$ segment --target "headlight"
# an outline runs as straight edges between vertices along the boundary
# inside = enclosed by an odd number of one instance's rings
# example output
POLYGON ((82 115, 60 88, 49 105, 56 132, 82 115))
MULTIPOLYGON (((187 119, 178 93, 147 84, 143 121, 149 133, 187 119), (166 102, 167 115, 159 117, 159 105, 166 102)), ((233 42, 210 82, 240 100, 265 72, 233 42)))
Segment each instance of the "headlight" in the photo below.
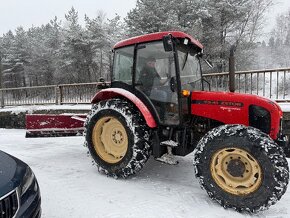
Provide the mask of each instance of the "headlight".
POLYGON ((35 176, 31 169, 28 166, 25 173, 25 174, 19 188, 20 188, 20 192, 21 196, 25 193, 32 184, 35 178, 35 176))

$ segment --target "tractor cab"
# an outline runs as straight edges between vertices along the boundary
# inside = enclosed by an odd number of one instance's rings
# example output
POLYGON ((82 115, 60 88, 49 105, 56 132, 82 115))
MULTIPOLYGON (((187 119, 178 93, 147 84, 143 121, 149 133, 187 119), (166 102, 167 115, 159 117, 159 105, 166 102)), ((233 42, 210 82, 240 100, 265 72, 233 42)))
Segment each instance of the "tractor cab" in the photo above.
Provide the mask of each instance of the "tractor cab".
POLYGON ((133 38, 120 42, 114 46, 114 63, 112 75, 112 88, 121 88, 132 92, 145 103, 154 117, 158 124, 167 126, 174 125, 178 125, 182 122, 184 114, 188 114, 190 108, 186 99, 183 94, 188 97, 189 93, 184 90, 202 90, 203 86, 202 84, 201 73, 199 58, 203 48, 201 44, 190 36, 181 32, 161 32, 133 38))

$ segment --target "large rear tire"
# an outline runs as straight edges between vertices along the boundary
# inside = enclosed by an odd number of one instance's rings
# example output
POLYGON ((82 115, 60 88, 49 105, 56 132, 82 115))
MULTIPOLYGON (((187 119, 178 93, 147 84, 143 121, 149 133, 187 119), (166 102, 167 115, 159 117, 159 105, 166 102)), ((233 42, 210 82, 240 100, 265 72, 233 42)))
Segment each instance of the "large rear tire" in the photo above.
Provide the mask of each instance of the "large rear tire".
POLYGON ((194 152, 194 162, 196 177, 198 178, 201 185, 207 192, 210 197, 226 208, 233 208, 238 211, 247 211, 253 213, 266 209, 277 202, 285 192, 287 188, 289 177, 288 163, 283 151, 269 136, 254 128, 240 125, 225 125, 216 128, 207 133, 198 144, 194 152))
POLYGON ((110 176, 117 177, 127 177, 142 169, 150 155, 149 133, 148 128, 140 112, 130 103, 124 100, 118 99, 111 99, 106 101, 102 101, 93 106, 92 110, 87 117, 85 124, 86 140, 85 145, 88 147, 89 151, 99 170, 110 176))

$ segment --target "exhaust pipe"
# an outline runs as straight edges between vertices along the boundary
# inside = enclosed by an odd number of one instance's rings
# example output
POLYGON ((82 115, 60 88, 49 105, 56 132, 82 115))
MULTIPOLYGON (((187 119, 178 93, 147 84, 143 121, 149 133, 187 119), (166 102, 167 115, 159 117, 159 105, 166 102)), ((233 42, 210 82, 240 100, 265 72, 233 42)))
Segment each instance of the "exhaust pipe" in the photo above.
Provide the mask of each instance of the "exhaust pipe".
POLYGON ((230 49, 229 66, 229 91, 231 92, 235 92, 235 57, 234 53, 235 55, 236 46, 234 45, 232 45, 230 49))

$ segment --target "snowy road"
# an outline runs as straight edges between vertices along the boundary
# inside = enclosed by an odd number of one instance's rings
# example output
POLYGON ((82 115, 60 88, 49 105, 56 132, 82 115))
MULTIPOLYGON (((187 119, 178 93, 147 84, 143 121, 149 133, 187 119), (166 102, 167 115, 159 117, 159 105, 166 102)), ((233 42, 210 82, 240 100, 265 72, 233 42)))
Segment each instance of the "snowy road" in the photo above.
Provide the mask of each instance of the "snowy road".
POLYGON ((43 218, 121 218, 133 218, 137 217, 156 218, 200 217, 208 218, 213 217, 217 218, 228 217, 290 217, 290 188, 279 202, 268 210, 254 216, 240 214, 231 210, 226 210, 210 200, 205 191, 201 190, 197 181, 194 176, 191 155, 179 159, 179 165, 175 166, 169 166, 150 159, 142 171, 137 175, 126 180, 121 179, 117 180, 98 173, 95 166, 93 166, 85 148, 82 146, 84 137, 48 138, 25 139, 25 130, 13 130, 0 129, 0 149, 17 157, 29 164, 35 173, 41 189, 43 218))

